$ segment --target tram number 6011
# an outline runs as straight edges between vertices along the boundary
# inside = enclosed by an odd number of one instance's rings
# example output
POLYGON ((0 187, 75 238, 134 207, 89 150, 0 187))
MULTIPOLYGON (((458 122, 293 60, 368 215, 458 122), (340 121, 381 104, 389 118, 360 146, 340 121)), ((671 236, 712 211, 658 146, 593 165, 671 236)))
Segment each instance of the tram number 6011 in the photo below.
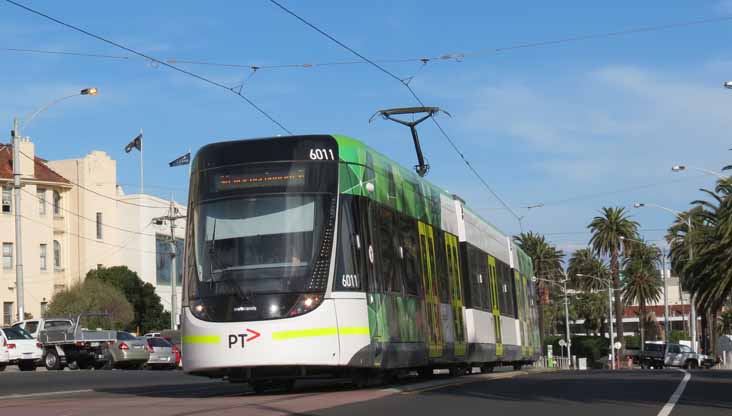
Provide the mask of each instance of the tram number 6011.
POLYGON ((334 153, 332 149, 318 148, 316 149, 310 149, 309 156, 311 160, 335 160, 334 153))
POLYGON ((357 274, 344 274, 342 275, 341 284, 343 288, 357 289, 360 288, 360 284, 359 279, 357 274))

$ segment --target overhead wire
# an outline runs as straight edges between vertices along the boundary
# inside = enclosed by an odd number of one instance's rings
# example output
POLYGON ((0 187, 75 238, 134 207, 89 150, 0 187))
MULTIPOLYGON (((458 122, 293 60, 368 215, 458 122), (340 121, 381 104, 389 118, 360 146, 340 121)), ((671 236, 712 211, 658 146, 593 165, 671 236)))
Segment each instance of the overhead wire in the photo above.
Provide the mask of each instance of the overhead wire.
MULTIPOLYGON (((677 28, 718 23, 732 20, 732 16, 720 16, 720 17, 700 19, 657 25, 646 26, 585 35, 580 35, 548 40, 522 43, 501 47, 484 48, 473 51, 432 55, 426 55, 418 57, 390 58, 373 59, 372 61, 378 63, 438 62, 443 61, 461 62, 467 57, 480 56, 522 49, 537 48, 581 41, 623 36, 633 34, 669 30, 677 28)), ((319 67, 338 66, 361 65, 370 63, 360 60, 294 63, 259 64, 244 64, 219 62, 195 59, 166 58, 165 62, 169 64, 181 64, 229 68, 272 69, 314 68, 319 67)), ((128 56, 110 55, 72 51, 4 47, 0 51, 4 51, 24 53, 51 54, 122 60, 132 60, 136 57, 128 56)))
MULTIPOLYGON (((150 208, 154 209, 167 208, 169 205, 158 205, 160 206, 140 204, 132 202, 122 199, 103 194, 99 192, 80 184, 70 180, 66 178, 65 179, 72 185, 101 197, 120 203, 133 206, 144 208, 150 208)), ((19 150, 19 153, 26 158, 34 163, 36 163, 35 159, 23 152, 19 150)))
POLYGON ((51 16, 12 0, 5 0, 6 2, 61 25, 68 28, 88 36, 156 63, 209 84, 226 90, 246 101, 249 105, 285 132, 291 135, 293 133, 280 122, 246 96, 230 87, 218 82, 168 63, 136 50, 100 36, 81 28, 62 21, 51 16))
MULTIPOLYGON (((404 86, 423 108, 425 104, 408 83, 379 64, 371 60, 302 17, 292 11, 275 0, 268 0, 273 4, 314 30, 332 41, 343 48, 367 62, 391 78, 397 81, 404 86)), ((492 188, 470 163, 452 139, 437 121, 434 117, 430 118, 446 140, 466 165, 473 173, 490 193, 520 222, 521 218, 492 188)))
MULTIPOLYGON (((90 218, 68 209, 58 206, 57 208, 62 211, 66 212, 80 219, 84 219, 91 223, 98 224, 104 227, 128 233, 140 235, 145 236, 155 236, 155 234, 146 233, 138 231, 115 226, 104 222, 99 222, 95 219, 90 218)), ((47 205, 51 207, 56 208, 52 202, 40 197, 37 195, 22 188, 21 187, 21 191, 37 199, 47 205)))

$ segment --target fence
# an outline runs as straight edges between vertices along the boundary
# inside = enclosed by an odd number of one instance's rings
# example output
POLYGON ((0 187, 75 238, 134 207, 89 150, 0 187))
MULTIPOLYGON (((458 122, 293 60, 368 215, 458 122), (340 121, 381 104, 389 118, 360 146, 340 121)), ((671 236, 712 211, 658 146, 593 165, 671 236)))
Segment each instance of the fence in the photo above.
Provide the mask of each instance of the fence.
POLYGON ((550 358, 545 356, 541 356, 538 360, 534 362, 533 367, 536 368, 554 368, 567 370, 576 366, 571 365, 571 361, 569 358, 565 357, 554 356, 550 358))

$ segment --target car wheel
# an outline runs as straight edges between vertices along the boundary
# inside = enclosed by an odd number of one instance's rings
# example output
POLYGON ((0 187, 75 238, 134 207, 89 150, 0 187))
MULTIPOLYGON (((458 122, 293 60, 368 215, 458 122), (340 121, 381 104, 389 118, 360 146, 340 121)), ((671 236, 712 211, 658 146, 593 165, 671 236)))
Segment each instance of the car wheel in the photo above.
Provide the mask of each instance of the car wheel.
POLYGON ((47 370, 61 370, 61 364, 60 359, 56 351, 52 349, 47 351, 44 359, 44 363, 47 370))
POLYGON ((5 370, 6 366, 6 364, 2 364, 1 366, 0 364, 0 372, 3 372, 5 370))
POLYGON ((695 361, 692 360, 688 362, 687 367, 689 369, 696 369, 698 366, 696 361, 695 361))

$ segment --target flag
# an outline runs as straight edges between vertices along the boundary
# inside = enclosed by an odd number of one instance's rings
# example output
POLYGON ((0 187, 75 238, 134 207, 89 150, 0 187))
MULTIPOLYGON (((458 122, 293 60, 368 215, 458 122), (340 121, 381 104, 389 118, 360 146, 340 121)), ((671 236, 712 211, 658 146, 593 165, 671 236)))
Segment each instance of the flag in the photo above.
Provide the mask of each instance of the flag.
POLYGON ((139 151, 143 150, 142 149, 142 138, 143 136, 141 132, 139 135, 134 138, 131 142, 126 145, 124 150, 127 153, 131 152, 133 148, 135 148, 139 151))
POLYGON ((172 167, 178 166, 187 165, 190 163, 190 156, 191 156, 190 152, 189 152, 185 154, 170 162, 169 161, 169 166, 172 167))

